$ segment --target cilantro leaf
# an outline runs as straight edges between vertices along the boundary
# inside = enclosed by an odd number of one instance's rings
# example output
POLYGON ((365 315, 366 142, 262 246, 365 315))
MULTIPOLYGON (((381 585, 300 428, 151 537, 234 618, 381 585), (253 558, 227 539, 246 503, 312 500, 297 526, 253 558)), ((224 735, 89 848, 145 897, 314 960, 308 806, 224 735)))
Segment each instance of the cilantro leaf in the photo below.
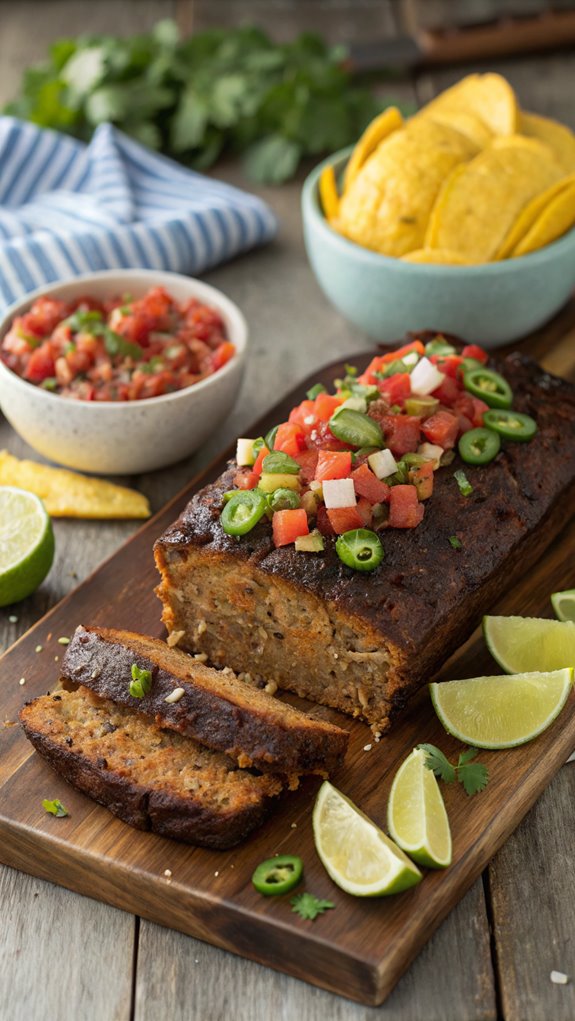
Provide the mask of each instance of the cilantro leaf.
POLYGON ((334 908, 335 904, 331 901, 318 899, 312 894, 308 892, 302 892, 291 898, 290 903, 294 912, 298 914, 304 919, 313 920, 319 915, 330 909, 334 908))
POLYGON ((449 537, 449 543, 455 550, 459 550, 463 548, 463 544, 457 535, 453 535, 449 537))
POLYGON ((52 800, 44 799, 42 802, 42 806, 46 812, 57 817, 64 817, 69 815, 69 813, 60 800, 56 799, 52 800))
POLYGON ((426 752, 425 767, 430 769, 434 774, 448 783, 454 782, 456 778, 456 773, 454 768, 440 749, 431 744, 421 744, 416 747, 426 752))
POLYGON ((467 794, 472 796, 486 788, 489 779, 489 772, 487 767, 481 763, 473 763, 471 760, 475 758, 478 753, 476 748, 469 748, 460 754, 457 767, 457 778, 462 784, 467 794))
POLYGON ((146 695, 150 693, 152 686, 152 672, 147 669, 139 668, 137 664, 133 663, 131 667, 131 674, 132 680, 129 686, 129 692, 133 697, 141 699, 146 695))

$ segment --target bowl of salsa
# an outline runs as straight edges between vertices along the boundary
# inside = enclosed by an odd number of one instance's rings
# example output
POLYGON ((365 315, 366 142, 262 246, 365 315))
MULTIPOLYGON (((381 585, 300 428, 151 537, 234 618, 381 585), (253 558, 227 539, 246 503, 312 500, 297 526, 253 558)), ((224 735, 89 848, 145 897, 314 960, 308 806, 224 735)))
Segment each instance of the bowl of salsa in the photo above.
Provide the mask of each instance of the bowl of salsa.
POLYGON ((0 327, 0 406, 11 425, 39 453, 70 468, 112 474, 131 474, 166 466, 191 454, 202 444, 232 406, 242 378, 248 329, 239 308, 217 289, 192 278, 149 270, 113 270, 86 275, 39 290, 8 310, 0 327))

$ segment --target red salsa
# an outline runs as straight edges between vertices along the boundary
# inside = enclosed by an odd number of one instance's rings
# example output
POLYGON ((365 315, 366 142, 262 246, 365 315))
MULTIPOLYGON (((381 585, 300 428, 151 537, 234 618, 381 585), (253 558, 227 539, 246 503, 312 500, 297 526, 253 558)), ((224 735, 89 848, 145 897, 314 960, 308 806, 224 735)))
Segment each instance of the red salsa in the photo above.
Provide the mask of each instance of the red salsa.
POLYGON ((47 297, 37 299, 28 312, 15 318, 2 341, 0 355, 5 365, 26 381, 62 396, 84 401, 131 401, 159 396, 187 388, 217 371, 235 354, 235 347, 228 339, 222 317, 216 309, 193 298, 179 304, 164 288, 156 287, 137 300, 126 294, 105 302, 86 295, 70 303, 47 297))

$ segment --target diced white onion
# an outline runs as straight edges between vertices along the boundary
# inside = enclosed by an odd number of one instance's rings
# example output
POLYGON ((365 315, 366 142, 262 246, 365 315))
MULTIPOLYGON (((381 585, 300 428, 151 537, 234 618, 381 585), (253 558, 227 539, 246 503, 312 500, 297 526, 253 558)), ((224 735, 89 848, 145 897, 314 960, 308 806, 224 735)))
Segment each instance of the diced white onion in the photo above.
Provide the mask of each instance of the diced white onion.
POLYGON ((344 401, 336 410, 335 415, 339 414, 342 410, 346 409, 354 410, 365 414, 367 410, 367 402, 365 398, 360 396, 352 396, 344 401))
POLYGON ((236 461, 239 466, 250 466, 254 464, 256 459, 254 455, 254 440, 247 438, 238 438, 237 442, 236 461))
POLYGON ((368 456, 368 462, 375 475, 380 479, 385 478, 393 474, 397 471, 397 463, 393 455, 389 449, 383 449, 368 456))
POLYGON ((353 480, 350 478, 345 479, 329 480, 323 481, 322 486, 325 505, 327 509, 345 508, 355 506, 357 502, 353 480))
POLYGON ((424 396, 428 395, 438 388, 445 379, 445 375, 426 357, 422 357, 411 374, 410 378, 412 393, 424 396))
POLYGON ((417 453, 425 458, 434 462, 433 466, 435 471, 439 466, 440 460, 444 452, 444 449, 438 445, 425 442, 418 447, 417 453))
POLYGON ((409 366, 416 365, 420 359, 420 355, 415 351, 410 352, 401 359, 405 365, 409 366))

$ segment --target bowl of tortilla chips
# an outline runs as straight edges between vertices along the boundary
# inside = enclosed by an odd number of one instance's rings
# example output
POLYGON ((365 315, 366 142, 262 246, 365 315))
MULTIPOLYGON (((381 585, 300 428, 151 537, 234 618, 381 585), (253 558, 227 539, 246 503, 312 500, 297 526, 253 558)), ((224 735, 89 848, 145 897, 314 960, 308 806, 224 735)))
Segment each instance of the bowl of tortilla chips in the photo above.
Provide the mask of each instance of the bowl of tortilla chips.
POLYGON ((521 110, 510 84, 498 74, 469 75, 405 122, 397 108, 389 107, 370 124, 355 147, 329 157, 307 177, 302 196, 305 241, 310 262, 322 289, 347 318, 377 340, 392 341, 410 331, 432 328, 493 347, 512 341, 541 326, 566 302, 575 284, 575 134, 559 123, 521 110))
POLYGON ((54 297, 70 303, 88 294, 104 302, 120 294, 128 294, 135 299, 142 297, 153 287, 164 287, 180 304, 193 298, 218 310, 228 338, 235 347, 234 355, 221 368, 190 386, 167 393, 138 400, 101 401, 73 399, 32 384, 18 375, 0 360, 0 407, 10 424, 29 445, 50 460, 66 467, 99 474, 137 474, 167 466, 190 455, 201 446, 231 410, 242 380, 248 335, 246 322, 238 307, 219 290, 200 281, 175 273, 138 269, 95 272, 42 288, 7 310, 0 325, 0 339, 7 332, 13 320, 27 311, 37 298, 54 297))

